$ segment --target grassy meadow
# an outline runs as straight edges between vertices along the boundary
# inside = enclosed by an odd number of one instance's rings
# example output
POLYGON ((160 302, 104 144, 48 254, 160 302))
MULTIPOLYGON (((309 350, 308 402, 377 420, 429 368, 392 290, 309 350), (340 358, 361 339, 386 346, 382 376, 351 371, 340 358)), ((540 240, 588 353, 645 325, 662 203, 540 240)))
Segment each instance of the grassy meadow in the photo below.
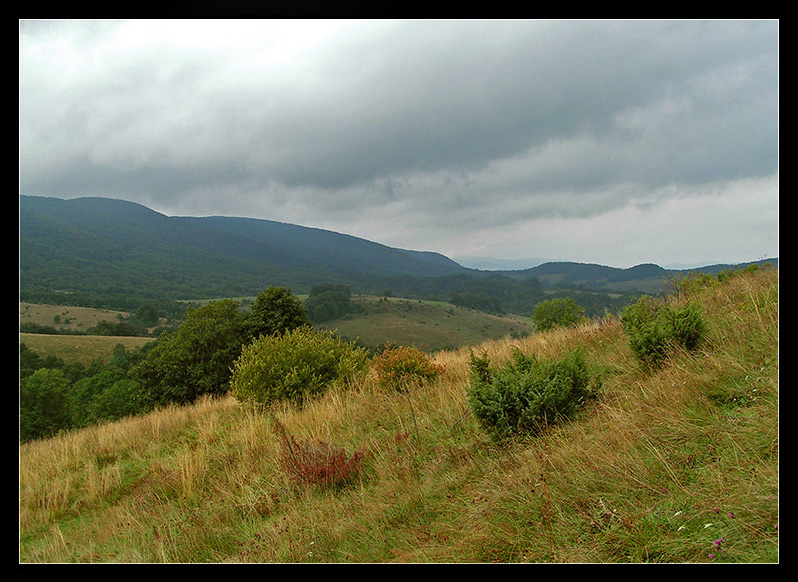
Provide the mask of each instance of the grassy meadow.
POLYGON ((20 341, 35 352, 43 356, 53 356, 61 359, 68 363, 77 362, 87 367, 98 358, 105 360, 110 356, 114 347, 119 343, 129 350, 135 349, 152 340, 152 338, 90 335, 82 335, 85 331, 104 321, 113 322, 129 317, 129 313, 119 311, 73 306, 61 306, 20 302, 20 324, 29 323, 52 327, 60 331, 81 333, 48 334, 32 333, 20 333, 20 341))
POLYGON ((334 330, 343 337, 360 340, 364 345, 375 348, 390 342, 408 346, 413 345, 429 352, 445 349, 453 349, 476 344, 489 339, 499 339, 509 335, 521 336, 532 333, 534 329, 531 318, 515 315, 496 315, 456 306, 445 302, 397 298, 383 298, 371 296, 354 296, 353 301, 362 307, 363 312, 317 325, 319 329, 334 330))
POLYGON ((51 563, 769 563, 779 562, 778 269, 742 274, 689 292, 689 298, 700 302, 710 333, 698 352, 672 354, 663 369, 646 373, 633 356, 617 318, 512 339, 508 337, 433 353, 432 359, 446 370, 437 380, 404 393, 381 388, 372 376, 349 387, 337 387, 301 408, 278 403, 265 409, 243 404, 228 396, 61 434, 19 447, 19 560, 22 564, 51 563), (601 397, 582 410, 577 420, 551 427, 538 437, 497 444, 476 424, 467 403, 470 352, 488 354, 495 365, 508 360, 514 349, 552 359, 575 347, 582 348, 589 366, 604 379, 601 397), (301 443, 317 443, 364 456, 351 482, 338 486, 307 485, 280 464, 284 444, 278 426, 301 443))
POLYGON ((51 305, 20 302, 20 323, 30 323, 45 326, 50 326, 60 331, 84 331, 95 326, 102 321, 115 322, 123 318, 129 317, 129 313, 111 310, 74 306, 51 305))
POLYGON ((37 354, 54 356, 68 363, 77 363, 87 366, 99 358, 105 362, 111 356, 113 349, 117 344, 121 344, 129 351, 140 347, 154 339, 147 337, 120 336, 67 335, 20 333, 20 341, 37 354))

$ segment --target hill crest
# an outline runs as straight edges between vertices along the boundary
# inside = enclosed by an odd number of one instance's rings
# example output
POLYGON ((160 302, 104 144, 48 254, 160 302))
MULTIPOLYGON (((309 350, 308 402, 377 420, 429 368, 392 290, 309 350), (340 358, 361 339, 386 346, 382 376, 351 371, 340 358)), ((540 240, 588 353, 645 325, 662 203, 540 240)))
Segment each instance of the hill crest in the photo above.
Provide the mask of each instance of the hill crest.
POLYGON ((683 271, 670 270, 648 263, 625 269, 577 262, 547 262, 528 269, 484 271, 465 267, 441 253, 401 249, 334 231, 262 219, 217 216, 201 217, 167 216, 135 202, 98 197, 67 199, 21 195, 19 199, 20 291, 28 297, 62 292, 107 295, 134 294, 173 298, 223 297, 254 294, 271 284, 292 288, 295 293, 304 293, 322 282, 343 283, 362 293, 381 293, 387 289, 420 296, 435 295, 436 281, 458 276, 473 279, 488 277, 519 281, 535 278, 548 287, 570 286, 626 292, 637 291, 658 292, 667 277, 693 271, 716 272, 732 265, 715 265, 683 271))

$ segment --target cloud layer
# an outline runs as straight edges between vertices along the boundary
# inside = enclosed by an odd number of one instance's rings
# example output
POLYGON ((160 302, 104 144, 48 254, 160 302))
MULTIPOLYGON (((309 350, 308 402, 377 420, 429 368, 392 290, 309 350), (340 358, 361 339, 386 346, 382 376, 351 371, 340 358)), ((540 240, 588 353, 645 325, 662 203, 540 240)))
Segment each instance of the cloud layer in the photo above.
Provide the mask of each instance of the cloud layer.
POLYGON ((20 26, 20 193, 63 197, 106 196, 137 201, 168 214, 251 216, 322 227, 405 248, 440 251, 450 256, 538 257, 627 266, 642 262, 677 263, 746 261, 778 253, 778 21, 436 21, 136 20, 132 21, 21 21, 20 26))

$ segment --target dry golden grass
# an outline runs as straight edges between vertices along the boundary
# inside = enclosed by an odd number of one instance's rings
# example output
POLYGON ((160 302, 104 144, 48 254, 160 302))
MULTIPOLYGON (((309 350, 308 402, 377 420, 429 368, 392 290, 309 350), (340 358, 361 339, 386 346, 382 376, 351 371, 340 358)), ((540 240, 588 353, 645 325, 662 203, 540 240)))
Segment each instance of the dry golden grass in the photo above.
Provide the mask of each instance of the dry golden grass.
POLYGON ((404 393, 382 389, 373 375, 351 387, 337 387, 299 409, 280 403, 263 410, 228 397, 197 402, 20 446, 20 562, 711 562, 778 562, 778 270, 738 276, 698 294, 710 325, 710 338, 697 354, 676 353, 658 373, 645 373, 633 358, 617 318, 517 339, 499 340, 432 356, 446 371, 440 379, 404 393), (590 366, 604 377, 602 396, 572 422, 554 427, 538 437, 497 445, 482 432, 468 411, 467 396, 470 353, 487 353, 495 365, 507 360, 515 348, 547 359, 581 346, 590 366), (273 419, 299 440, 322 440, 351 452, 362 449, 369 454, 355 480, 342 487, 306 486, 290 477, 278 462, 281 450, 273 419))

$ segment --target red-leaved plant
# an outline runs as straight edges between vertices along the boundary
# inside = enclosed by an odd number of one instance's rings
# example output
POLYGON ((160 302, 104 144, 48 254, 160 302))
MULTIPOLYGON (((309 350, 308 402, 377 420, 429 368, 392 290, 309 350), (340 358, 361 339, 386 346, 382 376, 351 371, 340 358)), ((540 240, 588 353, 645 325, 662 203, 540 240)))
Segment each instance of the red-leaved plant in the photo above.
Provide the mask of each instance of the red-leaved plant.
POLYGON ((280 465, 294 479, 304 483, 323 486, 342 485, 350 481, 359 471, 367 453, 364 447, 350 455, 342 448, 324 441, 299 441, 287 432, 283 424, 274 418, 275 428, 281 443, 280 465))

